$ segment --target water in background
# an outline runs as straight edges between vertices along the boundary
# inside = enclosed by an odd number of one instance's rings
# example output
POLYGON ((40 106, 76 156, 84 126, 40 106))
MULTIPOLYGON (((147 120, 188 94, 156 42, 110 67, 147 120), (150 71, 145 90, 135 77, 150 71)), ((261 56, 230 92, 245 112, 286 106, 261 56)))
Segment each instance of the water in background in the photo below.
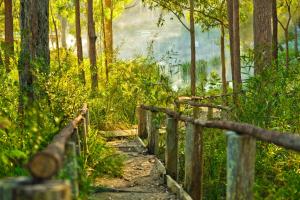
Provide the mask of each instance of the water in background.
MULTIPOLYGON (((125 10, 125 11, 119 18, 114 21, 114 45, 118 50, 119 58, 126 59, 130 59, 138 55, 147 55, 149 46, 153 43, 153 52, 155 59, 165 66, 163 71, 168 75, 169 75, 173 83, 173 88, 185 87, 188 83, 184 81, 178 65, 179 64, 190 61, 190 37, 189 33, 177 19, 174 15, 165 13, 163 13, 164 19, 164 25, 160 27, 157 26, 158 21, 162 11, 159 9, 151 10, 146 7, 139 1, 134 7, 125 10)), ((213 70, 221 74, 221 69, 220 62, 216 64, 211 61, 220 59, 220 47, 219 42, 220 34, 218 29, 203 33, 198 25, 196 28, 196 42, 197 60, 206 60, 208 63, 208 73, 213 70)), ((226 49, 227 59, 227 79, 231 81, 228 49, 226 49)), ((184 79, 189 79, 189 77, 185 77, 184 79)))

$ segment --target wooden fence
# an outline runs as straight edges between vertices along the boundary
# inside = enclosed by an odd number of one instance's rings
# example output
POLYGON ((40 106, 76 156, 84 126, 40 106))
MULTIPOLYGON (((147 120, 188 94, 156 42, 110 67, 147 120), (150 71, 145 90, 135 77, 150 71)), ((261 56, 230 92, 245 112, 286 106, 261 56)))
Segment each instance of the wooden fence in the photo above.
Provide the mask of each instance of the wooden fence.
POLYGON ((185 150, 185 164, 184 189, 194 200, 198 200, 202 199, 203 193, 203 163, 203 128, 214 128, 226 130, 227 140, 227 169, 226 200, 249 200, 253 199, 253 193, 252 189, 254 184, 255 168, 256 140, 258 140, 274 144, 291 150, 300 151, 300 136, 294 134, 265 130, 261 128, 248 124, 229 121, 204 121, 183 115, 179 112, 164 108, 141 105, 138 111, 139 120, 138 133, 141 138, 148 138, 148 146, 149 152, 158 155, 158 136, 159 126, 155 118, 158 112, 166 114, 166 141, 165 162, 167 175, 178 181, 178 127, 178 122, 182 121, 186 123, 185 150))
POLYGON ((77 158, 83 153, 83 158, 88 151, 87 139, 89 124, 89 113, 87 105, 85 104, 77 117, 73 120, 55 136, 50 144, 43 150, 35 154, 27 165, 27 167, 32 177, 25 177, 7 178, 0 181, 0 200, 67 200, 76 199, 79 195, 79 191, 78 182, 79 176, 77 158), (53 180, 57 176, 61 169, 64 169, 70 181, 60 180, 53 180))

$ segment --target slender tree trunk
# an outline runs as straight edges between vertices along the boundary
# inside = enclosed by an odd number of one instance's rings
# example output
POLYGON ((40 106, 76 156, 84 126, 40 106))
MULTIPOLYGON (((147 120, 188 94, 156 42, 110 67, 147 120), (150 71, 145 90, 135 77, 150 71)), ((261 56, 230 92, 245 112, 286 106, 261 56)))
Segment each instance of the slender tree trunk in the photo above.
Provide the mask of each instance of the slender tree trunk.
POLYGON ((298 42, 298 30, 297 23, 295 23, 294 28, 295 34, 294 32, 295 39, 294 37, 295 43, 294 41, 295 47, 294 46, 295 49, 295 57, 298 58, 299 57, 298 42))
POLYGON ((105 13, 110 13, 107 15, 103 15, 105 16, 104 21, 104 32, 105 37, 104 41, 106 64, 106 79, 108 83, 109 77, 109 66, 112 64, 113 60, 113 29, 112 25, 113 11, 113 7, 112 0, 104 0, 104 7, 105 13), (108 11, 110 12, 107 12, 108 11))
POLYGON ((20 88, 20 99, 19 110, 22 116, 25 108, 31 106, 33 102, 35 94, 34 95, 33 84, 34 79, 33 74, 33 64, 38 67, 41 72, 45 73, 49 73, 50 69, 49 34, 49 0, 20 0, 20 20, 21 42, 21 49, 18 70, 19 70, 20 88))
POLYGON ((271 64, 272 58, 272 29, 271 25, 272 13, 272 2, 269 0, 254 0, 254 24, 253 22, 254 28, 254 49, 255 53, 254 66, 255 74, 259 74, 263 71, 265 67, 271 64))
POLYGON ((80 0, 75 0, 75 14, 76 32, 76 36, 77 54, 78 66, 80 70, 81 78, 82 81, 85 86, 86 82, 85 77, 85 73, 84 69, 81 69, 81 67, 83 60, 83 49, 82 45, 81 28, 80 11, 80 0))
POLYGON ((102 31, 103 39, 102 37, 103 42, 104 54, 105 59, 104 59, 106 74, 106 81, 107 83, 109 79, 108 75, 109 77, 109 69, 107 55, 107 46, 106 39, 105 22, 105 16, 104 5, 104 1, 102 0, 101 8, 101 12, 102 16, 101 15, 102 31))
POLYGON ((61 27, 61 42, 62 48, 67 49, 67 25, 68 23, 66 18, 61 16, 58 18, 60 19, 61 27))
POLYGON ((232 84, 235 82, 234 69, 235 69, 234 58, 234 39, 233 22, 233 0, 227 0, 227 11, 229 26, 229 34, 230 52, 231 66, 232 84))
POLYGON ((285 40, 286 55, 286 66, 288 69, 289 63, 289 33, 288 28, 284 30, 285 40))
POLYGON ((229 28, 230 40, 231 58, 233 87, 233 100, 236 105, 238 105, 239 104, 238 95, 240 91, 242 86, 240 60, 240 43, 239 22, 239 0, 227 0, 227 8, 229 20, 229 28))
POLYGON ((9 72, 10 70, 10 59, 13 55, 14 49, 14 39, 13 28, 13 24, 12 5, 12 0, 6 0, 4 1, 5 5, 5 49, 6 47, 5 56, 5 61, 6 71, 9 72))
MULTIPOLYGON (((223 95, 226 95, 227 93, 227 88, 226 71, 226 65, 225 48, 225 33, 224 26, 222 23, 221 28, 221 36, 220 40, 221 46, 221 56, 222 72, 222 91, 223 95)), ((224 105, 227 105, 227 101, 225 96, 224 99, 224 105)))
POLYGON ((237 93, 240 89, 242 81, 241 76, 240 56, 240 35, 239 16, 239 0, 233 0, 233 11, 234 9, 233 16, 233 20, 234 38, 234 55, 235 71, 236 85, 237 93))
POLYGON ((57 24, 53 14, 52 4, 50 7, 52 22, 54 27, 55 35, 56 48, 57 52, 57 58, 59 67, 59 69, 61 65, 60 60, 60 49, 59 40, 58 33, 57 24))
POLYGON ((96 43, 95 26, 93 14, 93 0, 88 0, 88 25, 89 43, 89 54, 90 62, 91 80, 92 84, 91 85, 92 90, 97 90, 98 86, 98 70, 96 60, 96 43))
POLYGON ((278 24, 277 7, 277 0, 272 0, 272 18, 273 28, 272 41, 273 53, 273 58, 275 62, 276 66, 278 66, 278 24))
POLYGON ((190 0, 190 29, 191 53, 191 72, 190 70, 191 78, 191 94, 192 96, 196 96, 196 54, 195 37, 195 30, 194 13, 194 0, 190 0))

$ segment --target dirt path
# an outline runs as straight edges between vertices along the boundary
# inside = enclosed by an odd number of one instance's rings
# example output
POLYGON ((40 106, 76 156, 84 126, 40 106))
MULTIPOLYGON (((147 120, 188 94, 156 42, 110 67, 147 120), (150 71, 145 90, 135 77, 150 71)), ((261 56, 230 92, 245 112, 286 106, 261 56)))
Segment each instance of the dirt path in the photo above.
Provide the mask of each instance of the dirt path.
POLYGON ((100 192, 93 195, 91 199, 96 200, 146 200, 150 199, 161 200, 173 200, 177 199, 176 196, 168 192, 165 185, 164 185, 162 176, 155 158, 154 156, 146 154, 146 149, 139 143, 137 139, 130 139, 121 139, 115 140, 108 143, 113 147, 119 149, 120 153, 125 154, 127 158, 125 164, 124 172, 122 178, 108 178, 102 177, 97 180, 97 185, 104 189, 100 192))

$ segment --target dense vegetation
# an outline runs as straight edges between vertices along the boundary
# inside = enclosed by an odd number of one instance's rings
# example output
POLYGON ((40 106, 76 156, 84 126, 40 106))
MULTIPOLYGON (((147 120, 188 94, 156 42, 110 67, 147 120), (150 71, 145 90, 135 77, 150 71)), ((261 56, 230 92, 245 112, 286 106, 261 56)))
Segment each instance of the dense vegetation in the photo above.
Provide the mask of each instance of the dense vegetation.
MULTIPOLYGON (((173 107, 174 100, 179 96, 203 96, 236 93, 225 99, 207 100, 203 103, 223 104, 232 108, 229 118, 236 121, 250 123, 263 128, 293 133, 300 133, 300 67, 298 47, 298 31, 300 27, 299 12, 300 6, 298 0, 264 0, 244 1, 239 5, 237 0, 162 1, 158 0, 145 0, 145 5, 152 9, 161 9, 173 14, 191 34, 191 60, 179 64, 183 83, 191 83, 190 87, 182 87, 175 91, 172 87, 169 74, 162 73, 162 67, 153 55, 153 49, 150 44, 147 55, 137 56, 129 60, 119 59, 117 49, 114 50, 112 22, 135 3, 129 0, 109 1, 88 1, 87 5, 80 1, 72 1, 64 0, 54 1, 40 0, 38 5, 44 8, 37 11, 47 20, 43 23, 33 18, 25 4, 29 2, 34 6, 34 1, 4 1, 0 1, 0 22, 5 21, 5 25, 0 26, 1 33, 0 67, 0 177, 29 175, 24 166, 34 153, 45 147, 51 140, 70 120, 76 116, 84 102, 90 106, 91 128, 88 140, 90 151, 86 163, 79 158, 83 175, 80 183, 83 196, 88 194, 91 184, 95 178, 104 174, 112 176, 122 176, 123 158, 107 146, 104 138, 99 134, 99 130, 106 130, 130 128, 137 124, 136 109, 140 104, 146 104, 173 107), (203 31, 208 31, 216 28, 220 29, 220 58, 214 58, 209 62, 195 57, 195 23, 203 31), (239 32, 252 21, 252 16, 254 20, 254 47, 252 40, 243 43, 240 39, 239 32), (83 58, 80 24, 89 37, 89 57, 83 58), (66 24, 70 24, 70 33, 76 37, 76 51, 66 45, 66 24), (226 49, 230 49, 232 81, 229 85, 227 71, 230 67, 225 64, 226 49), (100 33, 100 43, 96 43, 96 32, 100 33), (279 24, 280 30, 275 30, 275 24, 279 24), (215 71, 207 68, 212 65, 215 71), (86 13, 87 17, 79 16, 86 13), (72 9, 76 4, 76 11, 72 9)), ((300 199, 300 159, 298 154, 272 145, 257 142, 255 199, 300 199)), ((205 130, 204 159, 204 193, 205 199, 225 199, 226 137, 218 130, 205 130)), ((184 160, 183 131, 181 131, 180 159, 182 180, 184 160)), ((158 26, 163 26, 165 16, 161 14, 158 26)), ((192 115, 192 108, 187 106, 183 112, 192 115)), ((162 124, 165 116, 160 116, 162 124)))

